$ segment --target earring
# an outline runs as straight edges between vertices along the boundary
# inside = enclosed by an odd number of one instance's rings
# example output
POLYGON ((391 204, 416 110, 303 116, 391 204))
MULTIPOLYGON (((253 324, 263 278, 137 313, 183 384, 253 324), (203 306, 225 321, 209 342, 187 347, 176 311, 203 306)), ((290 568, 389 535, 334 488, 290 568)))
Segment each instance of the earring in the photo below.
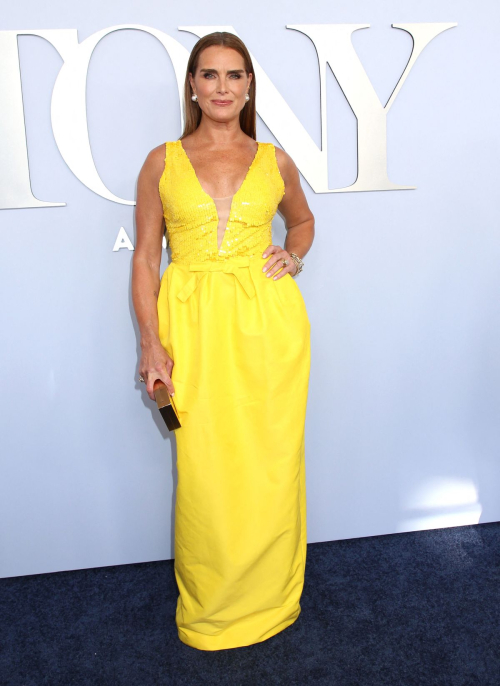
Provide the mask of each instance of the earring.
POLYGON ((250 97, 248 93, 245 95, 245 100, 248 101, 249 101, 250 97))
POLYGON ((195 94, 194 93, 191 97, 192 100, 196 102, 198 101, 198 96, 195 94))

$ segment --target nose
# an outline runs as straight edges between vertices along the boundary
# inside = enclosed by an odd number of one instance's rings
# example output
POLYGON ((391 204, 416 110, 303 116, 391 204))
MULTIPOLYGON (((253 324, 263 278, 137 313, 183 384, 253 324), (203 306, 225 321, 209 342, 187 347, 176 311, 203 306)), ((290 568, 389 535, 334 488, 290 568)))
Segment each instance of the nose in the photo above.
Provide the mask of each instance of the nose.
POLYGON ((227 90, 225 86, 225 82, 224 82, 223 78, 219 78, 219 82, 217 90, 218 93, 227 93, 227 90))

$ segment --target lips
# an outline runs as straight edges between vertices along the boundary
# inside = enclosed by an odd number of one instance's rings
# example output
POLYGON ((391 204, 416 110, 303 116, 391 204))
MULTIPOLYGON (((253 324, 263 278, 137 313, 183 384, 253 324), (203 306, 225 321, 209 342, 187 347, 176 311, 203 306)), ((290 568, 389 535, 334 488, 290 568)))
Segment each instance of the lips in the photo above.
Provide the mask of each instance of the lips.
POLYGON ((222 105, 226 105, 231 104, 232 101, 213 100, 212 102, 215 104, 222 105))

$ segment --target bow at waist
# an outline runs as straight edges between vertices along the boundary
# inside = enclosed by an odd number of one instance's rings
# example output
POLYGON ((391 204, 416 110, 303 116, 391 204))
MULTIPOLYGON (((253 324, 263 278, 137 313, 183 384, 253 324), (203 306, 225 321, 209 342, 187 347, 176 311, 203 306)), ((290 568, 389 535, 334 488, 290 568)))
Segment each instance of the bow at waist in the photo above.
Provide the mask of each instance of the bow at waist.
POLYGON ((177 294, 177 297, 184 302, 187 300, 197 287, 203 276, 208 272, 217 272, 232 273, 240 283, 249 298, 255 297, 255 287, 250 272, 250 258, 246 256, 239 256, 223 261, 208 261, 190 263, 186 265, 189 270, 195 272, 204 272, 200 275, 194 274, 177 294))

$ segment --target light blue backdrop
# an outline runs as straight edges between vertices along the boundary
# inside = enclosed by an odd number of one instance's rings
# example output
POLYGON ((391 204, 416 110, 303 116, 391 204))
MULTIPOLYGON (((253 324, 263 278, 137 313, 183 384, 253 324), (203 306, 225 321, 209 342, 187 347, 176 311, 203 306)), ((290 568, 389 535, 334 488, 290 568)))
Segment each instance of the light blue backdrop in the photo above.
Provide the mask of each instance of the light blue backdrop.
MULTIPOLYGON (((255 0, 251 8, 220 0, 179 5, 151 0, 129 4, 117 2, 39 3, 30 0, 9 5, 2 14, 0 29, 77 28, 80 41, 109 26, 132 22, 163 30, 190 50, 197 38, 178 26, 232 25, 320 148, 319 66, 312 42, 300 32, 285 29, 287 24, 368 23, 372 28, 354 32, 352 42, 383 105, 387 101, 412 52, 411 36, 389 25, 404 22, 459 22, 426 46, 388 114, 388 171, 391 181, 418 187, 411 191, 317 194, 301 179, 316 222, 316 239, 298 280, 312 324, 312 361, 306 432, 308 542, 315 542, 500 520, 499 409, 500 405, 498 184, 499 178, 498 3, 390 1, 269 3, 255 0)), ((50 126, 50 98, 62 59, 43 38, 20 36, 19 43, 32 190, 36 198, 67 203, 65 207, 0 211, 1 385, 0 575, 4 577, 173 558, 175 444, 137 378, 139 344, 130 291, 132 251, 112 249, 121 226, 135 242, 134 208, 100 198, 76 179, 59 155, 50 126)), ((147 33, 132 30, 114 32, 97 45, 90 64, 87 90, 90 140, 97 168, 106 185, 120 197, 135 199, 138 172, 149 150, 180 135, 179 105, 172 64, 160 43, 147 33)), ((348 185, 356 178, 356 121, 330 70, 327 79, 330 188, 348 185)), ((258 118, 258 139, 281 145, 276 133, 258 118)), ((284 223, 276 216, 274 242, 285 240, 284 223)))

